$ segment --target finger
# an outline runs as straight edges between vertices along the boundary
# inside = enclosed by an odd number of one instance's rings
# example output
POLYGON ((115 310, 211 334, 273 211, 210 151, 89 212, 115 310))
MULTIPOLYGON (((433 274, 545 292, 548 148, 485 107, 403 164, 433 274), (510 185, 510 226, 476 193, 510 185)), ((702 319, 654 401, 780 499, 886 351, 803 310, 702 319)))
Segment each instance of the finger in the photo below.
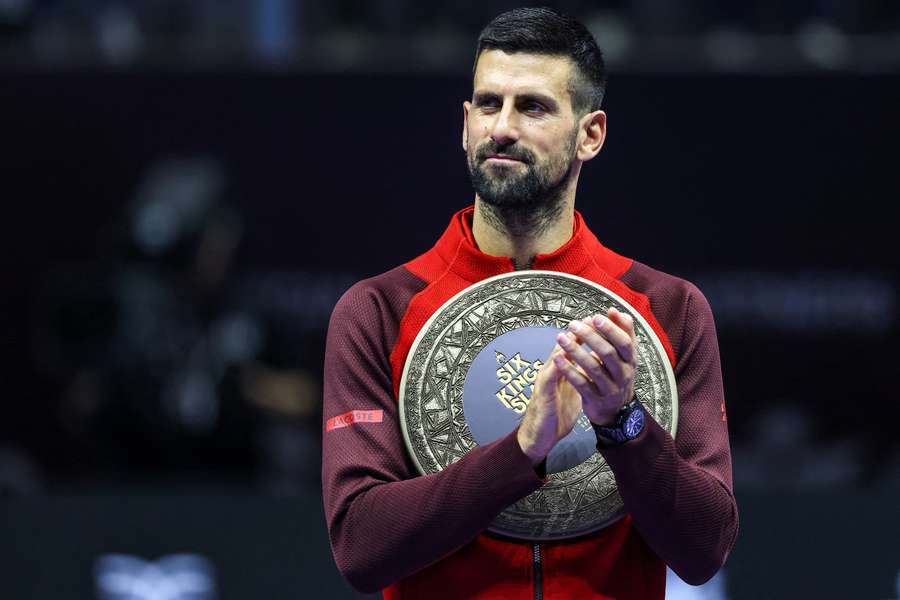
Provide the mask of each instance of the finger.
MULTIPOLYGON (((617 388, 612 376, 606 368, 603 361, 581 338, 571 331, 567 331, 559 334, 565 358, 568 360, 590 380, 597 384, 600 392, 609 393, 617 388)), ((612 354, 615 354, 615 350, 611 349, 612 354)))
POLYGON ((615 322, 631 337, 635 337, 634 323, 634 319, 632 315, 626 312, 621 311, 614 307, 610 307, 608 311, 607 316, 615 322))
POLYGON ((615 348, 621 358, 627 363, 632 364, 636 355, 636 337, 633 331, 633 323, 630 316, 619 312, 611 308, 609 313, 614 318, 608 318, 601 315, 595 315, 592 319, 592 324, 615 348), (630 319, 627 323, 623 319, 630 319))
POLYGON ((597 394, 596 390, 590 380, 562 355, 558 355, 554 357, 554 363, 562 375, 575 389, 584 401, 585 398, 596 398, 597 394))
MULTIPOLYGON (((559 344, 566 353, 566 357, 572 360, 595 384, 600 394, 605 395, 615 393, 619 387, 613 380, 610 374, 598 358, 581 346, 572 332, 565 332, 558 335, 559 344)), ((615 350, 607 343, 610 353, 615 354, 615 350)), ((580 324, 582 329, 591 329, 584 324, 580 324)))
POLYGON ((600 360, 608 377, 619 385, 623 385, 627 374, 627 367, 615 346, 593 327, 591 318, 587 318, 583 322, 575 321, 569 324, 569 330, 575 333, 579 340, 583 341, 593 352, 600 360))
MULTIPOLYGON (((622 386, 635 375, 640 358, 638 349, 637 338, 632 329, 630 334, 630 344, 626 342, 623 333, 630 327, 633 322, 625 323, 621 326, 612 323, 600 315, 593 316, 581 320, 592 327, 597 327, 604 331, 610 330, 612 338, 617 340, 616 349, 618 357, 624 362, 620 363, 607 359, 605 362, 608 369, 614 375, 615 379, 622 386), (618 370, 617 366, 621 366, 621 374, 618 370)), ((619 316, 624 315, 621 311, 615 311, 619 316)))
POLYGON ((557 356, 562 355, 563 351, 559 345, 556 345, 550 355, 547 361, 543 363, 539 371, 539 379, 542 385, 555 385, 562 378, 562 374, 553 359, 557 356))

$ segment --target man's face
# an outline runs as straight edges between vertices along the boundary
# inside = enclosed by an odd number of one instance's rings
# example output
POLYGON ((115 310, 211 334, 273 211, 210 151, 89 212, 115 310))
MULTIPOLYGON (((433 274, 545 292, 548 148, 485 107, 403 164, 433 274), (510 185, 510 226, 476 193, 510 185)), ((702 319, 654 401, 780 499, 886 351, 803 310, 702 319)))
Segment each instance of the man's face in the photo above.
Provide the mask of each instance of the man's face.
POLYGON ((568 88, 573 64, 567 57, 522 53, 508 54, 499 50, 487 50, 481 54, 474 77, 472 101, 464 103, 464 125, 463 142, 473 186, 481 199, 491 205, 503 208, 519 208, 534 207, 555 202, 571 176, 578 135, 578 120, 573 112, 568 88))

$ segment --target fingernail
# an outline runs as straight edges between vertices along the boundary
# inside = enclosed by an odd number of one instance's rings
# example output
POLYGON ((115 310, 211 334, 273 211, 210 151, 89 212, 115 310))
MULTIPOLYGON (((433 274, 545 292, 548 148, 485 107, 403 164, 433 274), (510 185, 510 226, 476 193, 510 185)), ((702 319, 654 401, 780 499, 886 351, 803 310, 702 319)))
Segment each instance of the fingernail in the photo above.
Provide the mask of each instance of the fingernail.
POLYGON ((599 327, 604 325, 607 319, 600 315, 598 315, 594 317, 594 323, 599 327))

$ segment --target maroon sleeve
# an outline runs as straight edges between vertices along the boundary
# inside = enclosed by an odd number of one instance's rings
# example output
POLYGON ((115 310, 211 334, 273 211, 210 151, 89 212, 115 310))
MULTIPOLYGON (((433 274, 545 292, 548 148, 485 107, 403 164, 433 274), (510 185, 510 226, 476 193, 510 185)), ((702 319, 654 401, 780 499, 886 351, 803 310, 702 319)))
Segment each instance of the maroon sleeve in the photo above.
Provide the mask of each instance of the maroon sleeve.
POLYGON ((423 285, 407 270, 400 268, 356 285, 341 298, 332 314, 327 341, 324 377, 324 420, 355 410, 384 411, 381 422, 365 421, 327 431, 323 434, 323 492, 327 524, 333 553, 339 570, 358 591, 374 592, 448 555, 476 537, 502 509, 543 485, 518 444, 515 431, 495 442, 470 451, 457 462, 436 474, 420 476, 407 455, 398 416, 398 404, 394 397, 389 356, 397 335, 400 319, 412 295, 423 285))
POLYGON ((677 359, 675 372, 679 401, 679 420, 675 440, 651 417, 639 438, 621 446, 600 450, 612 468, 626 508, 632 516, 634 524, 650 547, 687 583, 698 585, 710 579, 723 564, 736 539, 738 527, 737 507, 732 490, 731 463, 718 344, 711 309, 701 292, 690 283, 667 276, 670 283, 655 288, 649 281, 651 305, 661 324, 670 336, 677 359))

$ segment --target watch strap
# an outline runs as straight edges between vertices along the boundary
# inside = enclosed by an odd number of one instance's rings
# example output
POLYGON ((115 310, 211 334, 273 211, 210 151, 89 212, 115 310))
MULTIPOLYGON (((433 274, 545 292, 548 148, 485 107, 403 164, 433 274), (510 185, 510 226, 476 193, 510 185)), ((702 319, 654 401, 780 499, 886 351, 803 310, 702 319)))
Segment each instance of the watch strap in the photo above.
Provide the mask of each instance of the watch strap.
POLYGON ((631 415, 636 411, 644 411, 643 407, 635 394, 630 402, 623 406, 618 412, 614 421, 611 425, 604 426, 592 423, 593 428, 597 437, 599 446, 604 447, 608 447, 620 445, 626 443, 638 435, 643 429, 643 419, 640 419, 640 424, 639 431, 632 436, 628 435, 625 425, 631 415))

